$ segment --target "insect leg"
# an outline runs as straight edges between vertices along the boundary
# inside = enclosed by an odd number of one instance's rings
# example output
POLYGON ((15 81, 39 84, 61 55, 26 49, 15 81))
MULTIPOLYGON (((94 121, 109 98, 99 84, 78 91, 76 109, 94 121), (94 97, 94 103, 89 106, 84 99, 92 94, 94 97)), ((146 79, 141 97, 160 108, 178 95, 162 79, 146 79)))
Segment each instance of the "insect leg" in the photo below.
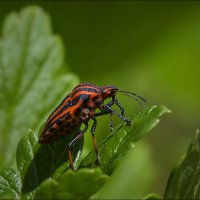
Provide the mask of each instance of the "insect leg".
MULTIPOLYGON (((107 109, 105 109, 102 111, 98 113, 95 113, 94 117, 102 116, 103 115, 110 114, 110 125, 109 123, 110 131, 114 130, 113 129, 113 112, 109 109, 105 108, 107 109)), ((110 103, 112 103, 111 101, 110 103)))
MULTIPOLYGON (((114 103, 119 107, 121 114, 125 119, 124 121, 128 123, 132 123, 127 119, 126 120, 124 109, 121 105, 119 101, 120 100, 114 99, 114 103)), ((120 118, 122 119, 121 116, 120 118)))
POLYGON ((112 100, 107 104, 105 106, 105 109, 98 113, 94 113, 96 114, 94 116, 96 117, 104 115, 109 114, 112 112, 110 109, 106 108, 106 106, 107 106, 111 107, 114 103, 114 101, 112 100))
POLYGON ((110 133, 113 129, 113 112, 110 112, 110 121, 109 125, 110 129, 110 133))
POLYGON ((125 122, 130 123, 130 121, 124 116, 120 114, 107 105, 104 106, 109 110, 111 110, 109 111, 114 113, 119 117, 125 122))
POLYGON ((115 104, 119 107, 120 111, 123 116, 125 115, 124 110, 124 109, 121 105, 119 101, 120 100, 114 99, 115 104))
POLYGON ((96 155, 96 161, 99 165, 100 161, 99 154, 97 145, 96 140, 95 133, 94 135, 97 125, 97 121, 95 117, 92 118, 94 122, 92 126, 91 131, 93 142, 96 155))
POLYGON ((71 151, 75 143, 81 138, 88 128, 88 124, 85 124, 85 128, 77 134, 77 136, 69 143, 67 149, 68 147, 68 156, 70 167, 73 171, 74 169, 72 155, 71 151))
MULTIPOLYGON (((126 118, 124 115, 124 110, 123 108, 117 99, 113 98, 109 103, 105 105, 105 108, 102 112, 98 113, 95 114, 95 117, 103 115, 110 113, 114 114, 112 113, 114 113, 118 116, 124 121, 129 123, 131 122, 127 119, 126 118), (121 114, 120 114, 111 108, 111 106, 114 104, 116 104, 120 109, 121 114)), ((112 125, 112 122, 111 123, 112 125)))
MULTIPOLYGON (((123 115, 124 117, 125 112, 124 114, 124 109, 121 105, 119 101, 120 100, 118 100, 114 98, 109 102, 109 103, 104 106, 107 107, 107 106, 110 107, 114 104, 116 104, 120 109, 121 115, 123 115)), ((101 112, 99 112, 103 114, 101 114, 97 113, 97 117, 98 116, 106 114, 111 113, 110 109, 107 108, 105 109, 101 112)))
POLYGON ((95 113, 94 116, 96 117, 108 114, 110 114, 112 111, 108 109, 106 109, 98 113, 95 113))
MULTIPOLYGON (((124 111, 123 107, 122 107, 117 99, 113 98, 112 99, 112 100, 106 105, 110 107, 114 104, 116 104, 120 109, 121 114, 124 115, 124 111)), ((113 113, 114 115, 113 111, 110 110, 110 121, 109 125, 110 129, 110 133, 113 129, 113 113)))
POLYGON ((132 122, 130 121, 123 115, 122 115, 114 110, 110 107, 107 105, 106 104, 106 109, 101 112, 97 113, 94 114, 94 117, 102 116, 103 115, 110 114, 110 131, 114 130, 113 129, 113 114, 115 114, 119 117, 125 122, 129 124, 132 122))

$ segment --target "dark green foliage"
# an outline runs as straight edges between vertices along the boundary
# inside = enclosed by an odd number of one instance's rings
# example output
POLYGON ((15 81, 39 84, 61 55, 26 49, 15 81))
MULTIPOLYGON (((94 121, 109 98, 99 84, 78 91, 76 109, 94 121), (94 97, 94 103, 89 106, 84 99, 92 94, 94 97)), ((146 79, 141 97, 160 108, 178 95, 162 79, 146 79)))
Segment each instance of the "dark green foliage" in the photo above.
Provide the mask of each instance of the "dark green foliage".
POLYGON ((172 172, 168 181, 168 182, 164 197, 166 199, 200 199, 200 134, 199 130, 198 130, 193 139, 187 152, 182 159, 178 165, 172 172))
MULTIPOLYGON (((17 164, 18 170, 21 176, 22 185, 22 194, 25 195, 31 193, 45 180, 49 178, 57 178, 67 170, 68 166, 67 160, 67 156, 66 145, 69 139, 65 140, 65 139, 57 141, 51 144, 47 145, 39 145, 38 140, 38 136, 34 131, 30 130, 27 135, 24 136, 19 143, 17 150, 17 164)), ((83 137, 76 146, 73 151, 74 158, 75 160, 74 164, 76 168, 76 162, 80 156, 83 145, 83 137)))

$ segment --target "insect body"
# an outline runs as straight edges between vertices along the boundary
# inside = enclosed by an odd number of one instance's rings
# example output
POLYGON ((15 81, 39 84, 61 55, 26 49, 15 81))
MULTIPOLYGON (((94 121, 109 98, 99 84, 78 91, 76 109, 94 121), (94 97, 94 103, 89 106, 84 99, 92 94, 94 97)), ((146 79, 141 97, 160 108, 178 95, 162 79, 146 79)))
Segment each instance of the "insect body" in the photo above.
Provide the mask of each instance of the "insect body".
POLYGON ((88 128, 88 123, 90 119, 93 120, 93 124, 91 128, 91 132, 97 160, 99 163, 98 147, 97 149, 96 139, 94 134, 96 129, 97 123, 96 117, 108 114, 110 114, 111 118, 110 123, 110 131, 113 127, 113 122, 112 118, 113 114, 118 115, 124 122, 130 122, 125 116, 123 108, 115 97, 118 92, 122 93, 133 98, 145 107, 144 103, 142 103, 146 101, 143 98, 133 93, 127 91, 123 91, 112 85, 104 86, 100 87, 94 84, 84 83, 85 84, 80 84, 74 88, 70 94, 66 96, 60 104, 52 113, 47 120, 41 135, 39 139, 39 144, 45 144, 53 142, 63 137, 69 136, 74 130, 79 130, 76 135, 68 145, 68 157, 71 169, 73 169, 73 161, 71 151, 76 142, 82 137, 88 128), (114 104, 118 106, 120 110, 120 113, 116 112, 112 107, 114 104), (111 98, 110 102, 104 105, 104 100, 109 99, 107 98, 111 98), (81 124, 85 124, 84 130, 80 130, 81 124), (100 110, 99 112, 96 112, 96 108, 100 110))

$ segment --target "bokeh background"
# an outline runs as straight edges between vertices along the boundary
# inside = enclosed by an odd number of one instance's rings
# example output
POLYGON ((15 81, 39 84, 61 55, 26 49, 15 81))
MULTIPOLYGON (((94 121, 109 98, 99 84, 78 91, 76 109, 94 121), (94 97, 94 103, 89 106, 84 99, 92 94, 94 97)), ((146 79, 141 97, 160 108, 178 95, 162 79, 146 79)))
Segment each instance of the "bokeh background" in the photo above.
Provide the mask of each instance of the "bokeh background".
MULTIPOLYGON (((51 18, 54 32, 62 37, 66 51, 66 61, 71 71, 79 76, 81 82, 89 82, 101 85, 113 84, 122 89, 135 92, 148 99, 148 105, 158 105, 163 104, 172 110, 172 114, 163 117, 160 124, 152 131, 152 133, 135 146, 135 150, 126 159, 125 164, 119 167, 118 171, 122 171, 125 173, 121 177, 121 188, 113 187, 113 193, 120 196, 120 190, 125 187, 127 197, 131 196, 134 190, 132 184, 139 174, 134 174, 130 175, 129 171, 134 171, 134 167, 138 166, 141 170, 137 170, 141 177, 141 181, 144 188, 136 188, 145 192, 155 192, 163 194, 168 177, 171 171, 186 150, 190 142, 195 131, 199 127, 200 99, 200 94, 199 90, 200 84, 199 78, 200 74, 200 3, 186 1, 174 2, 170 1, 162 2, 157 1, 153 2, 145 1, 37 1, 32 2, 14 1, 0 1, 0 27, 2 27, 3 18, 11 11, 15 10, 18 11, 25 6, 34 4, 40 6, 49 13, 51 18), (146 176, 143 181, 142 176, 146 176)), ((136 102, 129 98, 120 94, 118 96, 128 115, 142 109, 136 102)), ((97 131, 97 140, 100 141, 108 134, 109 117, 105 116, 99 120, 97 131)), ((86 137, 85 153, 93 147, 89 133, 86 137)))

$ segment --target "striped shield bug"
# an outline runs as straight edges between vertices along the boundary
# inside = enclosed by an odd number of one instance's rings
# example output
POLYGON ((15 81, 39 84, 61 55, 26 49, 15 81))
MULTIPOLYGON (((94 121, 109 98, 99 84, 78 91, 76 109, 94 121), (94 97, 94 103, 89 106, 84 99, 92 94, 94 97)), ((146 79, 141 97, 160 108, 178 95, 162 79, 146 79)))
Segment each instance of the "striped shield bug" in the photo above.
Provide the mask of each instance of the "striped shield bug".
POLYGON ((63 137, 67 137, 73 133, 76 129, 78 131, 76 135, 67 145, 69 163, 72 170, 74 170, 71 150, 76 143, 84 134, 88 128, 88 123, 90 119, 93 120, 93 124, 91 128, 91 133, 96 154, 97 162, 100 162, 96 140, 95 135, 94 135, 97 125, 97 117, 108 114, 111 116, 110 121, 110 130, 114 129, 113 128, 113 119, 112 117, 114 113, 119 117, 125 122, 130 123, 130 121, 125 117, 124 109, 116 98, 116 94, 119 92, 124 94, 132 98, 140 103, 144 108, 146 100, 139 96, 134 93, 118 89, 118 88, 112 85, 104 86, 99 86, 92 84, 87 83, 83 83, 78 85, 73 89, 71 93, 66 96, 60 104, 52 113, 47 120, 43 129, 42 133, 39 138, 39 144, 46 144, 51 143, 63 137), (120 113, 116 112, 111 106, 115 105, 119 107, 120 113), (83 130, 79 130, 82 124, 86 125, 83 130), (107 99, 112 99, 106 104, 103 102, 107 99), (99 109, 99 112, 96 112, 96 109, 99 109))

